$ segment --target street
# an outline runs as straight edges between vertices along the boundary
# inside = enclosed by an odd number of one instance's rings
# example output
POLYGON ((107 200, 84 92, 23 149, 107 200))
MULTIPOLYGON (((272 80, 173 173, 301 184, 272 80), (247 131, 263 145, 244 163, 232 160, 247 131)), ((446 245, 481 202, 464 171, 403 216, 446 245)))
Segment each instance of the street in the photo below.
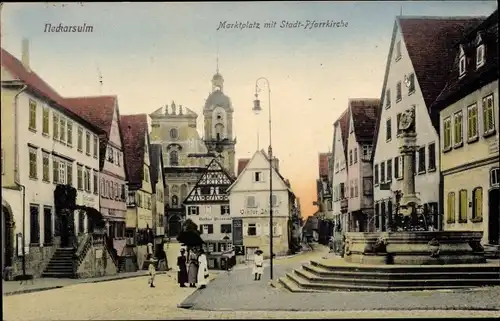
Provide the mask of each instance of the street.
MULTIPOLYGON (((274 288, 269 285, 269 265, 266 261, 264 277, 261 281, 253 281, 250 266, 241 266, 230 272, 211 273, 213 279, 205 289, 198 291, 188 288, 179 288, 176 282, 176 271, 171 271, 156 278, 156 288, 148 288, 147 277, 138 277, 109 282, 76 284, 57 289, 25 294, 6 296, 3 299, 4 320, 94 320, 117 319, 232 319, 335 318, 413 317, 494 317, 500 315, 499 287, 466 291, 446 291, 391 293, 351 293, 347 292, 327 293, 290 293, 281 288, 274 288), (179 304, 192 307, 188 309, 178 307, 179 304)), ((275 260, 275 278, 313 258, 325 255, 324 249, 320 248, 314 252, 308 252, 292 257, 275 260)))

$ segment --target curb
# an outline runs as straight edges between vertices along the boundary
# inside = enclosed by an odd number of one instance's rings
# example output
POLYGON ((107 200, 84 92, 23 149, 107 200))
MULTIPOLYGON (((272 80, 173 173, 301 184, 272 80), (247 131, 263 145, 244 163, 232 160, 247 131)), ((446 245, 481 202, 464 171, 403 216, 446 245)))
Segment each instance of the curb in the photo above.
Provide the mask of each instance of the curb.
MULTIPOLYGON (((119 280, 130 279, 140 277, 148 276, 147 272, 146 274, 123 276, 111 279, 95 280, 91 278, 81 282, 77 282, 70 284, 54 286, 45 287, 39 288, 25 289, 8 292, 4 292, 2 296, 7 296, 30 293, 39 292, 50 290, 58 289, 69 286, 81 284, 87 284, 107 282, 115 281, 119 280)), ((167 274, 167 271, 160 271, 156 272, 156 276, 157 275, 167 274)))
POLYGON ((195 297, 201 294, 202 289, 198 288, 193 292, 186 298, 180 303, 177 306, 177 308, 187 309, 191 309, 194 305, 195 304, 194 301, 195 297))

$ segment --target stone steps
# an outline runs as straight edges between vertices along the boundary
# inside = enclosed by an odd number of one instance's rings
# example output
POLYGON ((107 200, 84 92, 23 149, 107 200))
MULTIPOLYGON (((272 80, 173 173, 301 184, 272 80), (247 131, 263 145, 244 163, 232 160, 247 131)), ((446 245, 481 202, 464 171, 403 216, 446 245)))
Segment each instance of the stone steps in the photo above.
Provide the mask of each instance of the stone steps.
POLYGON ((341 262, 331 263, 316 261, 312 260, 310 264, 304 264, 301 269, 297 269, 278 280, 282 286, 292 292, 354 291, 405 291, 451 289, 464 289, 489 285, 500 285, 500 265, 497 261, 489 264, 471 265, 409 266, 384 265, 376 266, 357 264, 346 264, 341 262))
POLYGON ((418 279, 452 279, 462 277, 465 273, 469 278, 482 279, 494 279, 499 277, 499 272, 494 271, 494 268, 484 271, 451 272, 444 273, 437 271, 425 271, 421 272, 417 270, 411 273, 393 272, 380 273, 382 272, 348 271, 343 270, 335 271, 317 265, 307 264, 303 264, 302 269, 319 277, 323 277, 327 278, 331 277, 352 278, 357 279, 361 278, 369 280, 372 279, 379 279, 382 277, 389 279, 405 280, 418 279))
POLYGON ((75 250, 72 248, 58 248, 53 255, 43 273, 42 272, 42 277, 57 278, 75 278, 76 276, 74 268, 74 262, 75 258, 74 256, 75 250))

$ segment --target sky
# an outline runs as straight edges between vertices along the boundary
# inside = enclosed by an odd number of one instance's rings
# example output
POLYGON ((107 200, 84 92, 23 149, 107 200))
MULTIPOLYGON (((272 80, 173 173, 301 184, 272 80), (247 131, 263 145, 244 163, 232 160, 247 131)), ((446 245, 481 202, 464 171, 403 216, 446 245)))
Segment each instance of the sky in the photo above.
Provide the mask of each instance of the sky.
POLYGON ((198 132, 203 133, 202 108, 211 88, 210 80, 216 71, 216 61, 219 56, 219 69, 225 80, 224 91, 232 100, 234 111, 233 128, 237 139, 236 158, 250 158, 258 148, 266 149, 269 144, 268 125, 268 95, 265 83, 259 82, 261 103, 264 112, 257 117, 252 111, 256 79, 266 77, 270 82, 272 119, 272 145, 274 155, 280 159, 280 172, 291 181, 293 191, 300 199, 304 217, 313 214, 317 209, 312 203, 316 198, 316 180, 318 176, 318 153, 331 151, 333 135, 333 123, 346 108, 349 98, 380 98, 385 68, 395 17, 400 14, 414 16, 488 16, 498 7, 496 1, 449 1, 311 2, 296 2, 76 3, 5 3, 2 10, 2 47, 17 57, 21 57, 22 38, 30 39, 30 67, 63 96, 78 96, 108 94, 118 95, 120 114, 150 113, 173 101, 198 113, 198 132), (92 32, 78 33, 46 32, 47 24, 71 26, 92 25, 92 32), (341 27, 333 28, 304 26, 309 21, 320 21, 340 22, 341 27), (260 28, 219 28, 221 23, 258 23, 260 28), (297 28, 280 28, 283 21, 290 23, 300 22, 304 25, 297 28), (263 23, 276 21, 276 28, 265 28, 263 23), (99 73, 104 84, 99 86, 99 73))

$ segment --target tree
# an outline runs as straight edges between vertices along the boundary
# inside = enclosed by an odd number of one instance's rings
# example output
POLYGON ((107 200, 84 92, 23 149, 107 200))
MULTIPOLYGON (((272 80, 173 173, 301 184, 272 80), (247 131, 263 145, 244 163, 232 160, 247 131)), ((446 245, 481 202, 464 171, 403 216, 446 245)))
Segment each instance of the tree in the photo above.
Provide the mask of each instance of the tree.
POLYGON ((199 234, 200 234, 197 224, 192 221, 191 219, 187 219, 182 225, 182 231, 186 231, 184 232, 191 231, 195 231, 199 234))

